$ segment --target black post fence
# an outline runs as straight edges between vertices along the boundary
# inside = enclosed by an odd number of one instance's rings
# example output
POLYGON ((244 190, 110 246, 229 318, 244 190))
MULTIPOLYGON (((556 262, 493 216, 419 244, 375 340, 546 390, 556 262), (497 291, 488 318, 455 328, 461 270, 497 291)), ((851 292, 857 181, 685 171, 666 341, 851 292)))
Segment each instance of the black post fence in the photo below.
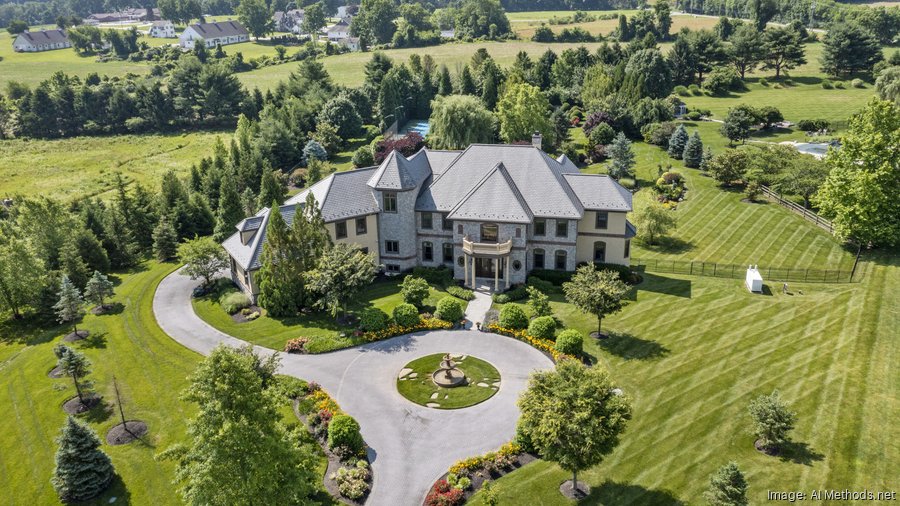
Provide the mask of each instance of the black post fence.
MULTIPOLYGON (((743 279, 749 265, 727 264, 722 263, 691 260, 667 260, 661 261, 657 258, 643 259, 631 258, 631 267, 648 272, 679 274, 736 279, 743 279)), ((847 283, 860 281, 864 263, 857 258, 852 269, 824 269, 800 267, 757 266, 759 271, 767 281, 816 283, 847 283)))

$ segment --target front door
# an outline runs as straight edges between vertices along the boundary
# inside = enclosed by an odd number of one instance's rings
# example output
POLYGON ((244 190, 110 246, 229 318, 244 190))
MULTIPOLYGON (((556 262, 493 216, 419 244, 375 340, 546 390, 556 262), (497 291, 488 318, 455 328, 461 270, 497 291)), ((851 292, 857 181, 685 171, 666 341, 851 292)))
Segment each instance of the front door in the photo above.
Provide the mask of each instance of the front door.
MULTIPOLYGON (((494 278, 495 274, 494 264, 495 260, 492 258, 475 258, 475 271, 476 277, 487 278, 494 278)), ((500 280, 504 278, 504 271, 501 267, 499 276, 500 280)), ((501 265, 502 267, 502 259, 501 261, 501 265)))

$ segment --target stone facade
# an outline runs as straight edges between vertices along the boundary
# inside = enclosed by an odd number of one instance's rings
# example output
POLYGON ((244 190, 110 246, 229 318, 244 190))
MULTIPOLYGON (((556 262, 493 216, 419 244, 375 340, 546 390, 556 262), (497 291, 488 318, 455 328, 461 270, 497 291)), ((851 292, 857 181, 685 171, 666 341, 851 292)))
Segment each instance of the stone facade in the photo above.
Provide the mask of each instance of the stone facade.
POLYGON ((411 269, 418 264, 418 250, 416 238, 416 215, 414 209, 419 187, 414 190, 402 191, 388 191, 372 190, 382 209, 379 214, 378 227, 381 263, 385 266, 386 272, 399 272, 411 269), (392 195, 396 200, 396 211, 386 211, 385 199, 390 200, 392 195), (392 248, 397 245, 396 251, 392 248))

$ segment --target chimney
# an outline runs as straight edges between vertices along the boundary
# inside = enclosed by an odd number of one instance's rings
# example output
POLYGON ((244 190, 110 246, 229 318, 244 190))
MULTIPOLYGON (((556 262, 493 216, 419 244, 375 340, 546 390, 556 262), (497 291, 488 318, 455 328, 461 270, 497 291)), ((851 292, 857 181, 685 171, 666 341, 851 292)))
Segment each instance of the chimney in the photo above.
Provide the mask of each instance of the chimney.
POLYGON ((532 134, 532 138, 531 142, 532 146, 538 149, 542 149, 542 135, 540 132, 536 131, 532 134))

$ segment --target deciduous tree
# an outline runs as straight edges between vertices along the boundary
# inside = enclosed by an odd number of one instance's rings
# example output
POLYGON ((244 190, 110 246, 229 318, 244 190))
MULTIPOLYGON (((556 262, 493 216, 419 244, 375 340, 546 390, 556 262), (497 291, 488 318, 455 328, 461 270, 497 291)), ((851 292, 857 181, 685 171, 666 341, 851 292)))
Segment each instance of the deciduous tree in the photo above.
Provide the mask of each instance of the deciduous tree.
POLYGON ((431 146, 437 149, 464 149, 471 144, 480 143, 490 143, 494 141, 497 122, 496 116, 485 108, 483 102, 475 97, 464 95, 452 95, 447 97, 441 96, 437 97, 432 105, 432 114, 430 120, 429 142, 431 146))
POLYGON ((196 237, 178 245, 178 259, 185 264, 184 271, 192 279, 203 279, 205 287, 209 285, 216 274, 220 271, 228 267, 228 256, 219 244, 212 237, 196 237))
POLYGON ((274 31, 274 22, 272 10, 264 0, 240 0, 235 10, 239 20, 246 28, 248 32, 258 40, 261 37, 265 36, 274 31))
POLYGON ((346 311, 346 303, 360 290, 372 282, 376 272, 376 268, 373 255, 362 252, 358 246, 338 243, 325 252, 315 269, 308 273, 307 289, 317 294, 316 306, 322 309, 327 310, 335 317, 346 311))
POLYGON ((624 306, 623 299, 629 289, 617 272, 610 270, 598 270, 596 266, 591 263, 578 268, 571 281, 563 284, 563 289, 567 301, 575 306, 583 312, 596 315, 598 320, 598 335, 600 331, 603 317, 620 311, 624 306))
POLYGON ((515 83, 508 85, 497 106, 497 114, 500 124, 500 134, 504 141, 509 143, 530 140, 534 132, 542 133, 544 144, 551 145, 555 142, 555 131, 549 119, 549 102, 545 95, 537 87, 524 83, 515 83))
POLYGON ((671 229, 676 227, 677 221, 675 214, 670 210, 666 208, 654 198, 648 198, 646 203, 635 213, 634 217, 640 236, 648 245, 656 244, 657 239, 667 234, 671 229))
POLYGON ((39 295, 45 270, 42 263, 26 240, 14 236, 0 233, 0 309, 10 311, 15 319, 21 318, 25 307, 34 303, 39 295))

